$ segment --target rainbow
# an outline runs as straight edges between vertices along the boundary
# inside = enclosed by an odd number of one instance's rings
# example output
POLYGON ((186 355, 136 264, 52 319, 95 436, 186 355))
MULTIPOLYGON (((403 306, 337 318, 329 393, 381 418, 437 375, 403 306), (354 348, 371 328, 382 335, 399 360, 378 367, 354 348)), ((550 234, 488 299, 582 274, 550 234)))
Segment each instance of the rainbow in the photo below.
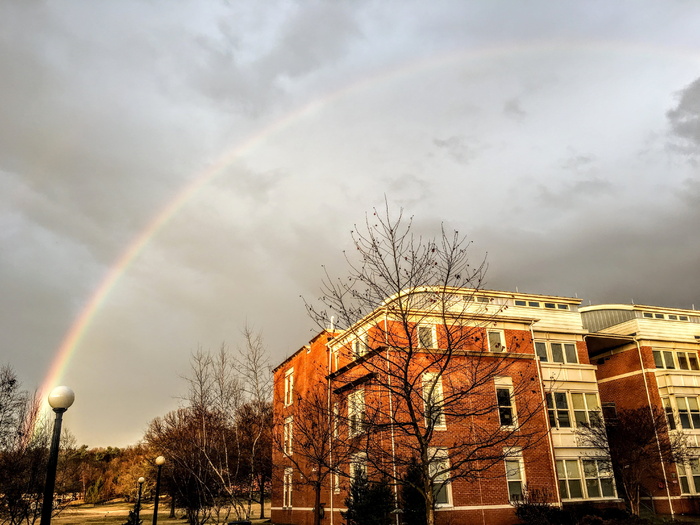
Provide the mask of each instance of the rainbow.
MULTIPOLYGON (((469 51, 459 50, 438 56, 429 57, 393 68, 360 80, 306 104, 291 112, 249 137, 242 143, 225 153, 211 166, 196 176, 169 201, 134 239, 109 270, 68 331, 60 345, 39 390, 40 394, 44 400, 52 387, 58 384, 73 354, 79 345, 90 324, 111 291, 125 272, 151 240, 168 222, 197 192, 236 160, 273 135, 282 131, 299 119, 311 115, 326 105, 350 93, 356 93, 374 84, 401 76, 447 65, 456 60, 496 57, 545 51, 553 52, 569 51, 573 48, 609 53, 611 44, 618 50, 640 54, 640 46, 623 42, 552 42, 542 41, 519 45, 511 45, 469 51)), ((682 50, 661 49, 645 46, 641 51, 643 55, 656 54, 672 55, 685 54, 682 50)))

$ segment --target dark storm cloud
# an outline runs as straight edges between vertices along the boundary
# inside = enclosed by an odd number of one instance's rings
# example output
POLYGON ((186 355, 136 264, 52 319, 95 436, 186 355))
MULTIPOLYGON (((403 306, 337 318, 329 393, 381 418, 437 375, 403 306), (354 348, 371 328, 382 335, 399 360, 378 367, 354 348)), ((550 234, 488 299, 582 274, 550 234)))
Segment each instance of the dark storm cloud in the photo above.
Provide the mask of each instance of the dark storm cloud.
POLYGON ((673 133, 679 140, 674 141, 673 146, 680 151, 687 154, 696 155, 700 152, 700 78, 698 78, 679 93, 676 107, 668 111, 667 115, 673 133))

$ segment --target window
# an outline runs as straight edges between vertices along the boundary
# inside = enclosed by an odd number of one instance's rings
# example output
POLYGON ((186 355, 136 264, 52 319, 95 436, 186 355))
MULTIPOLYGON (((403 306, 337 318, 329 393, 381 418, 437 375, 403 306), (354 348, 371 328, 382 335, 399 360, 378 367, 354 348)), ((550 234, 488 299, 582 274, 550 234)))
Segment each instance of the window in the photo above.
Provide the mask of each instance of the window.
POLYGON ((697 459, 690 459, 686 464, 678 463, 677 466, 681 488, 681 492, 686 494, 691 493, 695 494, 700 492, 700 461, 697 459))
POLYGON ((293 376, 294 369, 292 368, 285 373, 284 382, 284 406, 290 406, 293 402, 293 396, 294 374, 293 376))
POLYGON ((429 475, 432 481, 433 491, 436 504, 444 506, 450 504, 449 482, 449 463, 448 452, 446 448, 430 448, 429 452, 431 459, 429 466, 429 475))
POLYGON ((547 392, 546 397, 550 426, 553 428, 571 428, 572 426, 591 425, 598 425, 602 424, 602 415, 597 393, 565 392, 547 392), (573 411, 573 420, 571 416, 571 408, 573 411))
POLYGON ((513 427, 517 425, 517 415, 513 395, 512 381, 510 377, 495 378, 496 396, 498 406, 499 420, 501 427, 513 427))
POLYGON ((602 423, 600 407, 598 401, 598 396, 594 393, 570 393, 574 415, 574 419, 577 426, 585 425, 598 426, 602 423))
POLYGON ((430 349, 435 348, 434 342, 433 331, 433 327, 425 325, 419 325, 417 329, 418 331, 418 343, 420 348, 430 349))
POLYGON ((515 300, 515 305, 518 306, 525 306, 527 305, 526 301, 522 300, 515 300))
POLYGON ((584 497, 581 476, 581 471, 578 460, 557 460, 556 464, 559 483, 560 494, 562 499, 579 499, 584 497))
POLYGON ((613 480, 613 474, 610 462, 607 460, 582 459, 585 482, 585 487, 588 498, 611 498, 616 497, 613 480))
POLYGON ((333 475, 333 490, 334 494, 339 494, 341 490, 340 485, 340 476, 338 472, 334 470, 333 475))
POLYGON ((442 404, 443 402, 443 396, 442 379, 436 372, 424 373, 422 382, 424 406, 424 414, 426 426, 432 425, 433 429, 444 430, 446 426, 445 418, 442 404))
POLYGON ((353 342, 353 357, 356 358, 364 356, 367 352, 368 347, 367 344, 367 336, 357 337, 353 342))
POLYGON ((697 397, 677 397, 675 398, 678 411, 678 415, 681 427, 685 429, 700 429, 700 408, 697 397))
POLYGON ((693 351, 675 351, 655 349, 652 352, 655 365, 657 369, 665 369, 696 370, 694 371, 700 370, 700 366, 697 353, 693 351))
POLYGON ((351 456, 350 461, 350 478, 351 482, 355 480, 355 478, 361 475, 366 477, 367 471, 367 458, 365 453, 356 453, 351 456))
POLYGON ((508 452, 505 462, 507 486, 508 486, 509 501, 514 502, 523 500, 524 480, 524 467, 522 458, 518 452, 514 456, 512 452, 508 452))
POLYGON ((541 303, 537 301, 532 301, 520 300, 516 299, 514 302, 515 306, 525 306, 537 308, 543 307, 547 309, 569 310, 569 305, 567 304, 547 302, 541 303))
POLYGON ((283 478, 283 508, 292 508, 292 492, 293 468, 285 468, 283 478))
POLYGON ((349 437, 353 437, 361 433, 364 428, 364 415, 365 407, 364 390, 357 390, 348 395, 348 409, 349 437))
POLYGON ((293 417, 291 416, 285 419, 283 429, 283 451, 286 456, 291 456, 293 452, 292 444, 293 440, 293 417))
POLYGON ((500 330, 488 330, 487 333, 489 350, 492 352, 505 352, 506 350, 504 333, 500 330))
POLYGON ((562 392, 548 392, 546 396, 549 419, 551 428, 571 428, 571 423, 568 407, 568 403, 566 393, 562 392))
POLYGON ((575 343, 571 342, 555 342, 535 341, 535 351, 540 360, 544 362, 549 362, 573 364, 578 363, 577 347, 575 343))

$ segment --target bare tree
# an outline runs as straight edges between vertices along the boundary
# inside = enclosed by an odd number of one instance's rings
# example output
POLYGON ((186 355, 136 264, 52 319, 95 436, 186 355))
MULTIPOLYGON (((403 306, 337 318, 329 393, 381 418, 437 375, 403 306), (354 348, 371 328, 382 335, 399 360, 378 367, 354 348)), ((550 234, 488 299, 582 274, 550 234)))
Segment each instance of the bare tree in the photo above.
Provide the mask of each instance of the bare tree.
POLYGON ((472 265, 469 258, 470 243, 456 231, 448 235, 444 228, 435 240, 414 235, 412 222, 400 214, 393 219, 387 206, 383 213, 376 212, 367 218, 363 229, 351 232, 355 250, 347 255, 348 275, 335 279, 326 274, 319 307, 306 303, 310 314, 322 328, 332 324, 345 331, 337 338, 343 341, 348 364, 332 374, 335 392, 341 394, 361 387, 364 393, 362 431, 373 439, 354 443, 360 451, 363 447, 372 470, 396 484, 404 483, 405 471, 414 464, 421 475, 408 482, 424 497, 428 525, 434 524, 434 510, 446 483, 460 479, 471 480, 493 476, 504 477, 503 468, 494 468, 517 451, 521 451, 544 437, 541 428, 531 424, 533 418, 542 417, 540 395, 532 391, 531 381, 537 376, 535 360, 511 360, 507 353, 532 348, 529 338, 511 335, 497 342, 487 337, 487 329, 493 326, 503 308, 488 301, 481 293, 487 266, 484 260, 472 265), (494 381, 502 376, 512 380, 502 391, 508 399, 497 399, 494 381), (514 412, 512 400, 517 398, 517 418, 514 412), (459 430, 445 434, 446 425, 459 430))
POLYGON ((48 432, 44 421, 39 417, 40 401, 36 394, 31 394, 21 389, 21 385, 14 371, 9 365, 4 365, 0 371, 0 524, 17 525, 21 524, 32 525, 40 517, 48 451, 48 432))
POLYGON ((341 477, 347 477, 347 473, 342 470, 356 450, 345 438, 347 434, 347 418, 341 417, 340 407, 332 407, 327 383, 320 379, 315 382, 311 378, 322 378, 326 375, 320 368, 316 374, 310 375, 310 380, 304 395, 297 394, 293 402, 284 413, 275 414, 273 445, 285 464, 294 468, 301 476, 298 483, 312 487, 314 496, 313 525, 319 525, 323 506, 322 497, 323 489, 332 483, 334 492, 339 486, 341 477))
POLYGON ((668 422, 675 428, 675 421, 668 421, 664 411, 656 407, 641 407, 633 409, 617 409, 616 414, 605 417, 605 424, 582 426, 577 429, 577 436, 580 446, 593 448, 596 455, 611 466, 616 477, 623 490, 623 495, 631 513, 638 516, 640 511, 640 500, 644 489, 649 490, 649 483, 656 484, 656 480, 652 479, 653 472, 658 471, 665 464, 681 463, 687 459, 687 436, 680 430, 669 431, 668 422))

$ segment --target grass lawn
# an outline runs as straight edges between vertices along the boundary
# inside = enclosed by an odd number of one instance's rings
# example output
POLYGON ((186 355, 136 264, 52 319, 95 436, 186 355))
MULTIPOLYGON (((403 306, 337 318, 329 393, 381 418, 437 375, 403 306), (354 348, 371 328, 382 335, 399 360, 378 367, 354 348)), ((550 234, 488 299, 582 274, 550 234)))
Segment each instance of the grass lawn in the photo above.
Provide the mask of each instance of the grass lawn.
MULTIPOLYGON (((127 522, 129 511, 134 509, 134 504, 120 501, 97 505, 88 504, 76 505, 71 505, 65 509, 57 516, 51 519, 53 525, 122 525, 127 522)), ((177 509, 176 518, 167 518, 170 512, 169 503, 161 501, 158 514, 158 525, 187 525, 184 511, 177 509)), ((153 516, 153 503, 147 503, 142 505, 140 517, 144 525, 151 525, 153 516)), ((252 523, 269 523, 269 520, 251 519, 252 523)), ((253 516, 259 515, 258 507, 253 505, 253 516)), ((269 507, 266 506, 266 515, 269 516, 269 507)), ((236 517, 229 517, 228 521, 234 521, 236 517)), ((216 523, 212 521, 208 523, 216 523)))

